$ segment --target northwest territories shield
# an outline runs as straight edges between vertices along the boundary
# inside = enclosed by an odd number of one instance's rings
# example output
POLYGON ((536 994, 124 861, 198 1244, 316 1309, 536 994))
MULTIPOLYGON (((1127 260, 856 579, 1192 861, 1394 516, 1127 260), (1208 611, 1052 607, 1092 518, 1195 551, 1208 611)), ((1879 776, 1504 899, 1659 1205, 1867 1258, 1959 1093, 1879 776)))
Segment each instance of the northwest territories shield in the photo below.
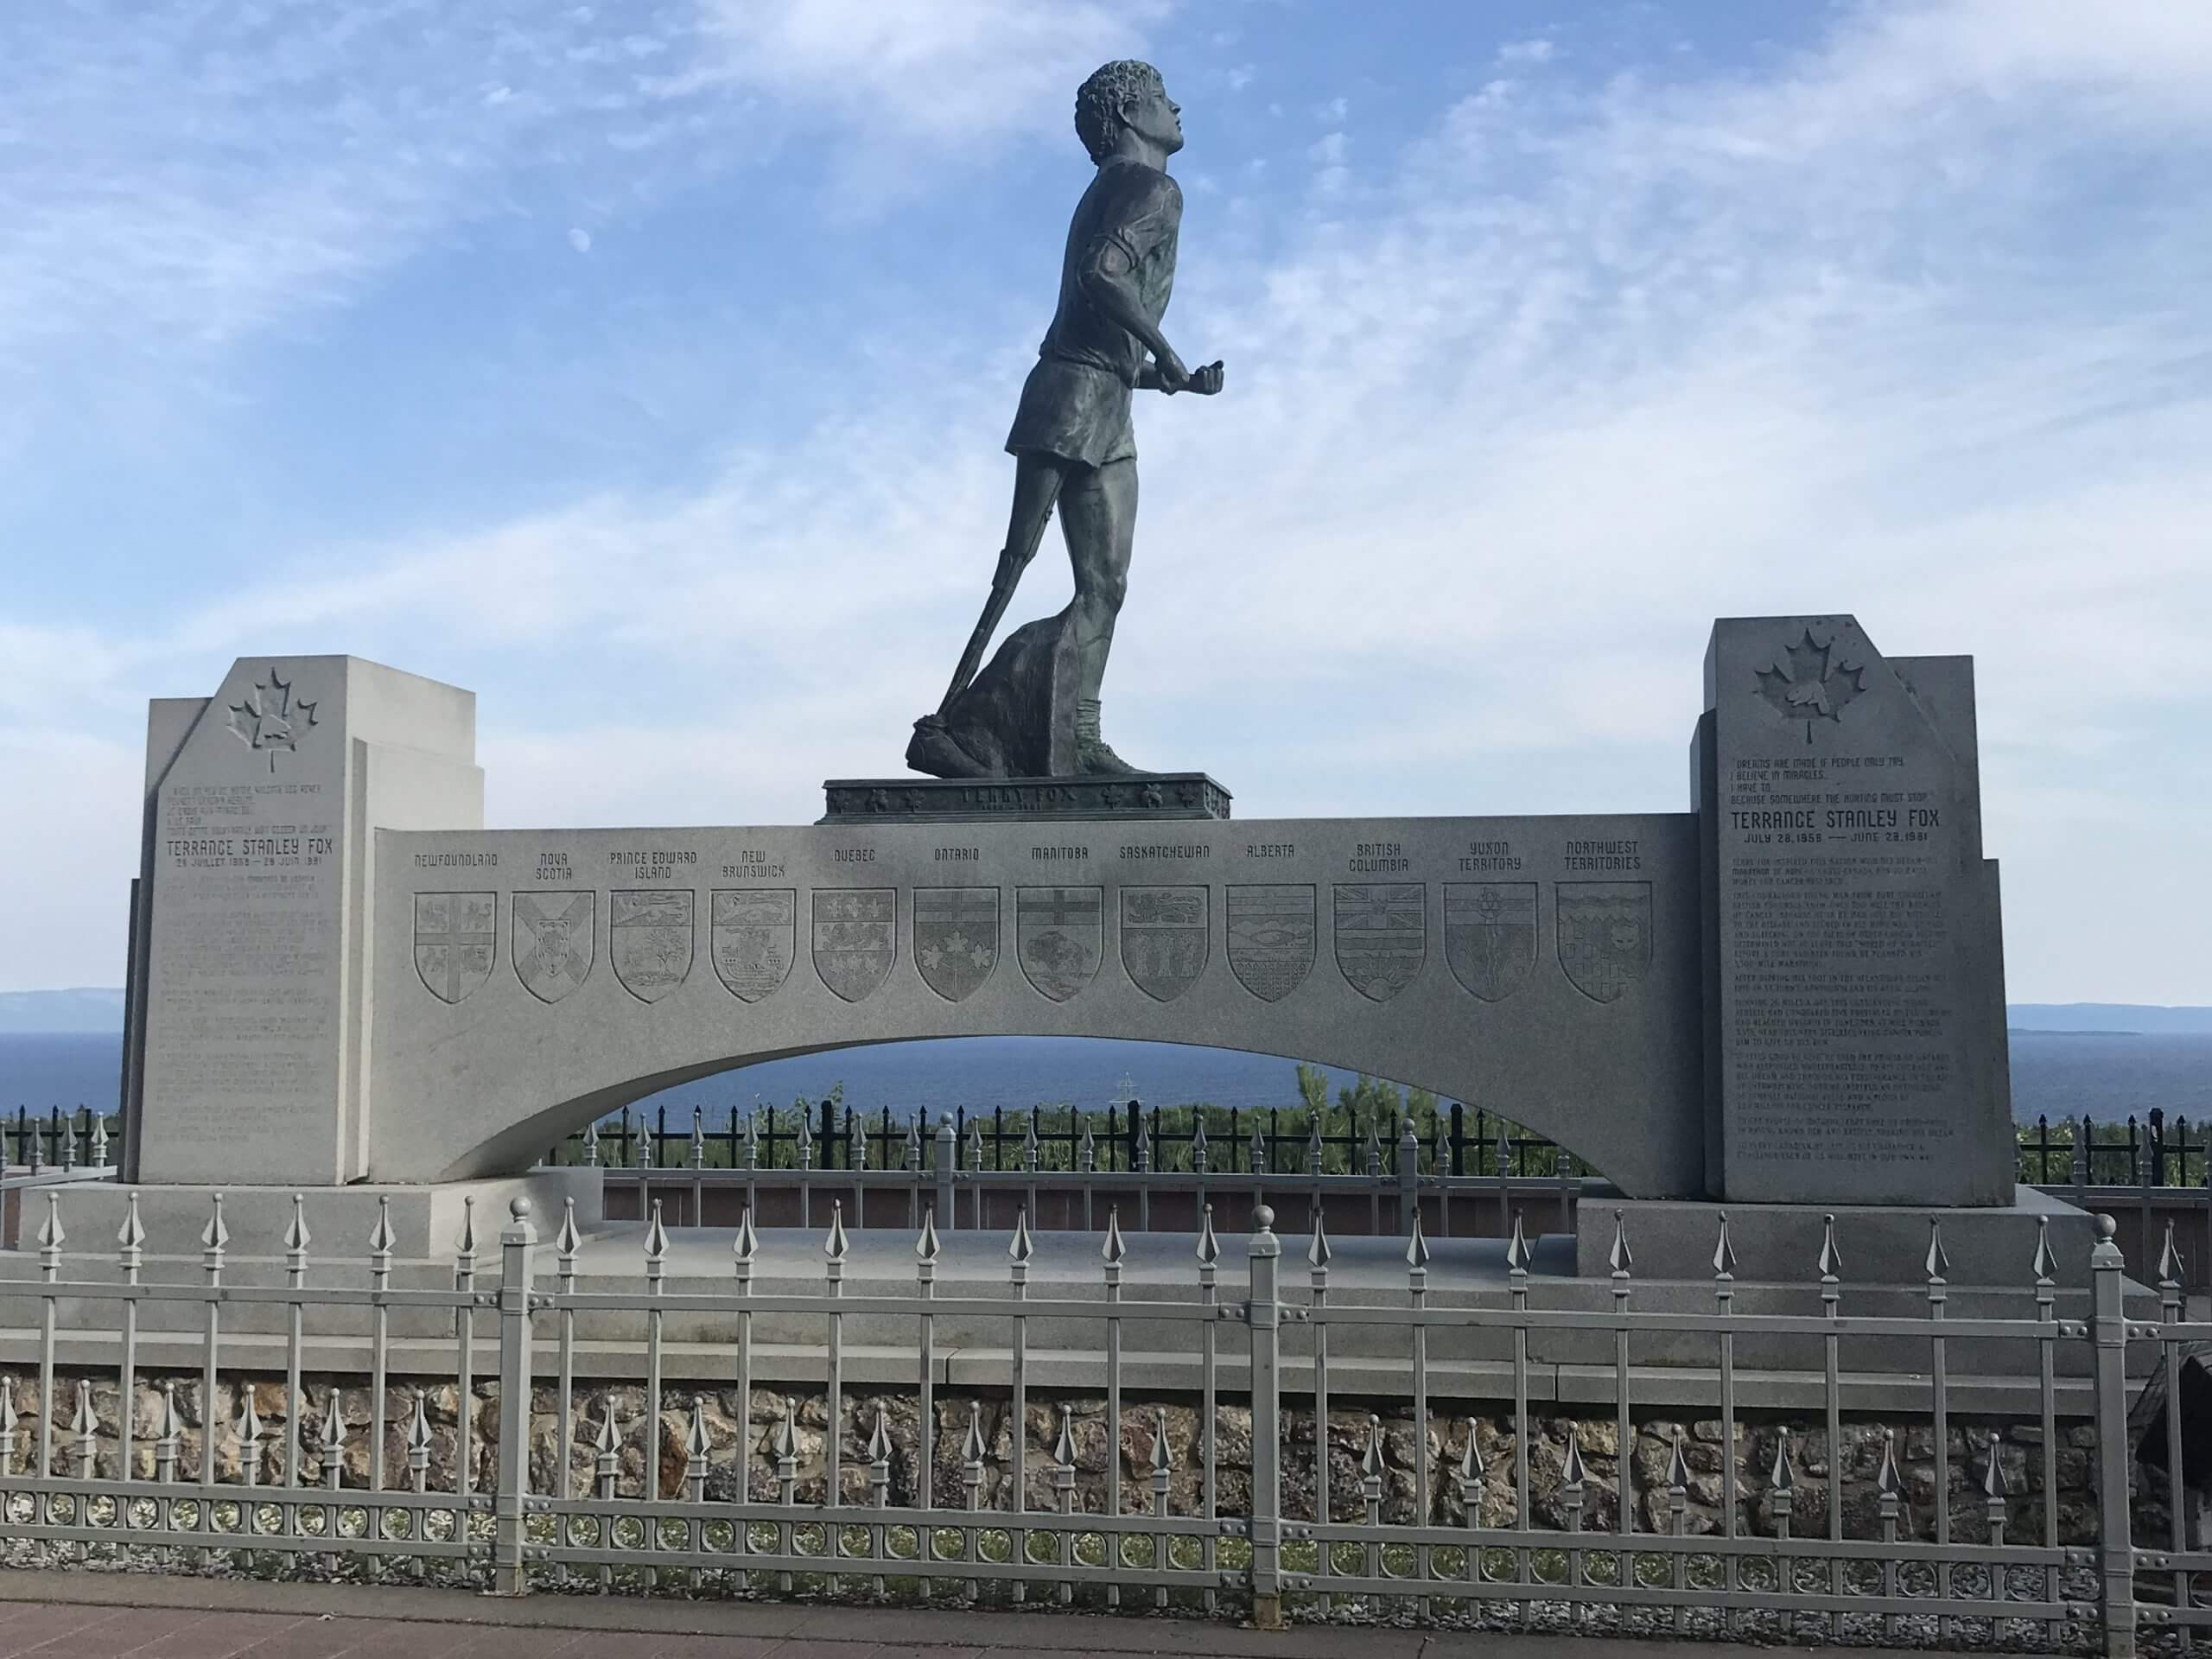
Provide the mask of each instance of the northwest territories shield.
POLYGON ((1017 889, 1016 936, 1018 958, 1025 976, 1037 990, 1057 1003, 1070 1000, 1092 980, 1100 961, 1103 942, 1103 889, 1098 887, 1023 887, 1017 889))
POLYGON ((496 898, 491 892, 419 893, 415 896, 415 963, 423 982, 432 994, 449 1004, 458 1004, 488 980, 494 959, 496 898))
POLYGON ((957 1003, 985 982, 995 970, 1000 949, 1001 896, 998 887, 918 887, 913 890, 913 944, 916 966, 926 985, 945 1000, 957 1003))
POLYGON ((690 890, 616 890, 610 892, 610 962, 619 980, 632 995, 651 1004, 677 987, 686 979, 693 962, 694 894, 690 890))
POLYGON ((1529 984, 1534 972, 1536 936, 1536 883, 1445 884, 1445 948, 1448 964, 1456 979, 1474 996, 1489 1003, 1501 1001, 1529 984))
POLYGON ((1583 993, 1601 1004, 1615 1001, 1646 976, 1649 958, 1651 887, 1646 882, 1560 883, 1555 895, 1559 957, 1567 978, 1583 993))
POLYGON ((1121 915, 1120 950, 1125 969, 1140 990, 1160 1002, 1173 1001, 1195 983, 1206 966, 1209 951, 1208 891, 1205 887, 1122 887, 1120 891, 1121 915))
POLYGON ((812 951, 815 966, 824 984, 845 1001, 858 1002, 883 983, 895 959, 896 889, 829 889, 812 893, 812 951))
POLYGON ((747 1003, 758 1002, 779 988, 789 973, 795 952, 796 891, 792 889, 716 889, 711 893, 711 955, 717 975, 732 993, 747 1003))
POLYGON ((1425 961, 1425 885, 1419 883, 1339 884, 1334 887, 1334 950, 1340 970, 1356 990, 1376 1003, 1389 1001, 1415 978, 1425 961))
POLYGON ((548 1004, 556 1002, 582 984, 588 976, 594 957, 595 894, 592 893, 535 892, 515 893, 512 906, 512 952, 518 976, 527 990, 548 1004))
POLYGON ((1266 1002, 1279 1000, 1303 983, 1314 961, 1317 918, 1316 892, 1312 885, 1230 885, 1227 893, 1227 952, 1231 971, 1246 989, 1266 1002))

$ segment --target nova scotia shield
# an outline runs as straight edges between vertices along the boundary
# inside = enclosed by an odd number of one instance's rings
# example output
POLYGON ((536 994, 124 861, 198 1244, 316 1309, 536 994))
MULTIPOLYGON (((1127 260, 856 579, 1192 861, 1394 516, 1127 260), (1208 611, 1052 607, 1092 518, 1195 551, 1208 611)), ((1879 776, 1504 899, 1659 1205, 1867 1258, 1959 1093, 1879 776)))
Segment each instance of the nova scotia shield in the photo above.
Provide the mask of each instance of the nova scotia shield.
POLYGON ((1650 953, 1651 886, 1646 882, 1560 883, 1556 891, 1556 927, 1560 963, 1572 984, 1599 1003, 1615 1002, 1647 976, 1650 953))
POLYGON ((610 961, 620 982, 642 1001, 652 1003, 683 984, 693 962, 694 894, 690 890, 616 890, 610 893, 610 961))
POLYGON ((1161 1002, 1175 1000, 1198 981, 1206 966, 1209 952, 1208 890, 1203 887, 1124 887, 1120 889, 1121 917, 1120 948, 1123 964, 1132 981, 1147 995, 1161 1002))
POLYGON ((959 1002, 985 982, 995 970, 1000 950, 1001 896, 997 887, 916 887, 913 892, 913 944, 916 966, 925 984, 947 1001, 959 1002))
POLYGON ((1039 992, 1058 1003, 1070 1000, 1090 982, 1098 968, 1103 945, 1103 889, 1098 887, 1023 887, 1017 889, 1016 936, 1018 957, 1025 976, 1039 992))
POLYGON ((512 952, 518 978, 529 992, 548 1004, 556 1002, 580 986, 589 975, 594 956, 596 893, 545 891, 514 893, 512 906, 512 952))
POLYGON ((1454 976, 1474 996, 1487 1002, 1498 1002, 1526 986, 1534 976, 1536 938, 1536 884, 1531 883, 1446 883, 1445 887, 1445 945, 1447 962, 1454 976))
POLYGON ((717 976, 733 994, 747 1003, 758 1002, 782 986, 790 970, 795 953, 796 889, 716 889, 711 893, 710 951, 717 976))
POLYGON ((1417 976, 1426 958, 1425 883, 1387 883, 1383 884, 1338 884, 1333 888, 1335 956, 1344 976, 1359 994, 1378 1003, 1392 999, 1417 976))
POLYGON ((487 981, 494 960, 496 895, 488 892, 416 894, 414 956, 420 978, 430 993, 450 1004, 458 1004, 487 981))
POLYGON ((824 984, 844 1001, 858 1002, 871 994, 884 982, 896 957, 896 889, 817 889, 812 893, 812 950, 814 964, 824 984))
POLYGON ((1304 982, 1314 962, 1317 925, 1316 890, 1312 885, 1230 885, 1227 890, 1227 953, 1232 973, 1246 989, 1266 1002, 1281 999, 1304 982))

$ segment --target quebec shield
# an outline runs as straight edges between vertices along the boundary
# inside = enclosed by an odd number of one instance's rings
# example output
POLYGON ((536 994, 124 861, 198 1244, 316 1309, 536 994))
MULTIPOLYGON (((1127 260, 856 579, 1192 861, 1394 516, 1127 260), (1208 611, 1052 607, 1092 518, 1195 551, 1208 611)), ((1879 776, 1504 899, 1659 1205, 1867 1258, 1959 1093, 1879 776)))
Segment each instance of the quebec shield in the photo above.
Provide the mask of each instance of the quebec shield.
POLYGON ((450 1004, 458 1004, 487 981, 494 961, 496 894, 487 892, 416 894, 414 958, 422 983, 435 996, 450 1004))
POLYGON ((913 944, 916 966, 925 984, 948 1001, 959 1002, 989 979, 1000 953, 1001 896, 997 887, 918 887, 913 890, 913 944))
POLYGON ((691 968, 694 953, 694 895, 691 890, 616 890, 610 892, 610 962, 619 980, 632 995, 651 1004, 683 983, 691 968))
POLYGON ((538 892, 514 893, 512 906, 512 953, 518 979, 530 993, 548 1004, 556 1002, 582 984, 588 976, 595 956, 595 893, 538 892))
POLYGON ((1556 891, 1556 933, 1560 966, 1575 988, 1601 1004, 1615 1002, 1647 976, 1650 952, 1651 887, 1648 882, 1560 883, 1556 891))
POLYGON ((873 993, 887 978, 896 956, 896 889, 817 889, 812 893, 812 956, 817 973, 830 990, 846 1001, 856 1003, 873 993))
POLYGON ((1098 968, 1103 945, 1103 889, 1098 887, 1023 887, 1017 889, 1016 935, 1018 957, 1025 976, 1039 992, 1058 1003, 1070 1000, 1090 982, 1098 968))
POLYGON ((1377 1003, 1389 1001, 1414 980, 1424 964, 1426 950, 1425 883, 1390 883, 1383 884, 1338 884, 1333 887, 1335 957, 1347 982, 1361 995, 1377 1003))
POLYGON ((1123 964, 1132 981, 1147 995, 1163 1003, 1176 999, 1198 981, 1206 966, 1209 952, 1208 888, 1195 886, 1124 887, 1120 889, 1121 919, 1120 948, 1123 964))
POLYGON ((1525 987, 1534 976, 1536 938, 1536 883, 1446 883, 1445 887, 1445 945, 1447 962, 1454 976, 1474 996, 1486 1002, 1498 1002, 1525 987))
POLYGON ((1314 963, 1317 923, 1316 889, 1311 885, 1230 885, 1227 890, 1227 955, 1232 972, 1247 991, 1270 1003, 1288 995, 1305 981, 1314 963))
POLYGON ((729 991, 747 1004, 760 1001, 780 987, 789 974, 795 951, 796 889, 715 889, 711 893, 710 952, 717 975, 729 991))

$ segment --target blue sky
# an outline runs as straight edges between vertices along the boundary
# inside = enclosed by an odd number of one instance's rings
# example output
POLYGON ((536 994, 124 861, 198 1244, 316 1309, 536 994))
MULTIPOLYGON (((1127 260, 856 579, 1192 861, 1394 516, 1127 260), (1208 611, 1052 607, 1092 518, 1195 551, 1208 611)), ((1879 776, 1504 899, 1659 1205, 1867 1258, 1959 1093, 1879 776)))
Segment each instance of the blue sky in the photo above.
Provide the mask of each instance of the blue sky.
MULTIPOLYGON (((0 20, 0 989, 118 981, 145 699, 209 691, 235 654, 349 651, 475 689, 494 824, 806 821, 823 777, 895 772, 910 720, 934 702, 988 578, 1012 469, 999 444, 1050 307, 1067 213, 1089 171, 1068 120, 1074 86, 1105 57, 1151 57, 1185 108, 1183 267, 1166 332, 1185 358, 1228 361, 1224 396, 1140 405, 1145 498, 1131 596, 1107 687, 1109 734, 1141 764, 1214 771, 1248 816, 1680 809, 1705 633, 1714 615, 1850 609, 1887 651, 1977 656, 1991 849, 2005 861, 2012 996, 2212 1002, 2212 965, 2189 922, 2212 842, 2212 9, 2164 0, 1590 4, 747 0, 73 3, 0 20)), ((1024 585, 1017 618, 1062 602, 1065 565, 1050 548, 1024 585)))

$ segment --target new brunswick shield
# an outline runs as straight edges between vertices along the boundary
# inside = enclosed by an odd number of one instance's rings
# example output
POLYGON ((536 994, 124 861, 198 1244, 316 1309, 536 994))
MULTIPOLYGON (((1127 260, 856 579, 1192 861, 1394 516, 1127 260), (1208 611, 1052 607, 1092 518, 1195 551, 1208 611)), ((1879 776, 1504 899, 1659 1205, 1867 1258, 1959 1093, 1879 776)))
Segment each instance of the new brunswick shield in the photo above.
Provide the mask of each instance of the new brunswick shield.
POLYGON ((711 893, 710 951, 717 975, 732 993, 747 1004, 760 1001, 780 987, 790 971, 795 951, 796 889, 716 889, 711 893))
POLYGON ((494 961, 496 895, 488 892, 416 894, 414 959, 423 982, 434 995, 450 1004, 458 1004, 487 981, 494 961))
POLYGON ((1447 963, 1454 976, 1474 996, 1487 1002, 1498 1002, 1527 985, 1534 975, 1536 931, 1536 883, 1445 884, 1445 943, 1447 963))
POLYGON ((957 1003, 988 980, 995 967, 1000 947, 1000 891, 995 887, 917 887, 913 892, 913 946, 917 969, 926 985, 945 1000, 957 1003))
POLYGON ((1317 919, 1316 891, 1312 885, 1232 885, 1228 888, 1227 955, 1235 977, 1253 995, 1269 1003, 1287 995, 1303 982, 1314 962, 1317 919))
POLYGON ((693 962, 694 894, 690 890, 616 890, 610 892, 610 962, 619 980, 632 995, 650 1004, 683 983, 693 962))
POLYGON ((1334 955, 1345 978, 1358 993, 1378 1003, 1390 1000, 1414 979, 1426 960, 1425 885, 1421 883, 1338 884, 1334 887, 1334 955))
POLYGON ((516 893, 512 904, 512 955, 518 976, 525 988, 547 1004, 556 1002, 585 982, 594 957, 595 893, 543 892, 516 893))
POLYGON ((1122 887, 1120 950, 1124 966, 1137 988, 1158 1001, 1172 1001, 1197 982, 1206 966, 1209 952, 1208 890, 1203 887, 1122 887))
POLYGON ((1598 1003, 1613 1003, 1647 976, 1650 950, 1651 887, 1648 882, 1560 883, 1555 895, 1557 940, 1560 965, 1572 983, 1598 1003))
POLYGON ((861 1001, 884 982, 896 957, 896 889, 817 889, 812 893, 812 952, 815 966, 824 984, 843 1001, 861 1001))
POLYGON ((1097 969, 1103 949, 1103 888, 1096 887, 1023 887, 1017 889, 1016 939, 1018 958, 1026 977, 1039 992, 1058 1003, 1070 1000, 1089 983, 1097 969))

